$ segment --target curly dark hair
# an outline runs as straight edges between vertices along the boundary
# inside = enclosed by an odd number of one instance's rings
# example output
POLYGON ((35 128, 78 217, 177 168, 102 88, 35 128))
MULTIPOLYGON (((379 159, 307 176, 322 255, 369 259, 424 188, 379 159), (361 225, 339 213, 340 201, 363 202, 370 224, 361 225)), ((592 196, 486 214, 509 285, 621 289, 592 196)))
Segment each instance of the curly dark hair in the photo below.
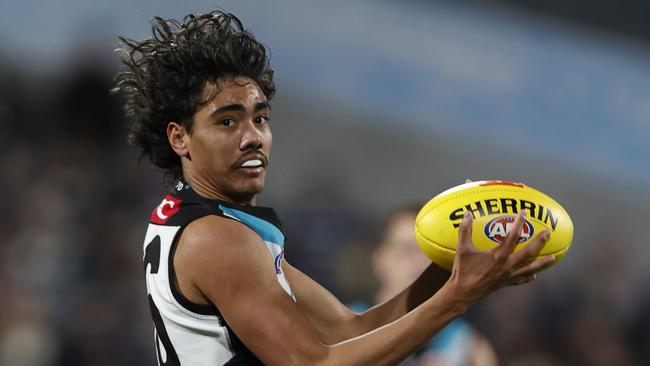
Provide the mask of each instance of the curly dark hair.
POLYGON ((128 126, 128 141, 141 149, 141 158, 147 156, 151 162, 165 173, 167 183, 183 176, 180 158, 172 149, 167 139, 166 128, 170 121, 179 122, 191 133, 194 114, 199 107, 211 99, 202 97, 202 92, 206 84, 227 76, 245 76, 255 81, 269 100, 276 93, 266 47, 257 41, 251 33, 244 29, 240 20, 232 14, 219 10, 204 14, 190 14, 185 16, 182 22, 172 19, 152 18, 152 37, 141 41, 118 37, 126 47, 120 49, 125 70, 117 74, 113 91, 125 96, 125 109, 128 126))

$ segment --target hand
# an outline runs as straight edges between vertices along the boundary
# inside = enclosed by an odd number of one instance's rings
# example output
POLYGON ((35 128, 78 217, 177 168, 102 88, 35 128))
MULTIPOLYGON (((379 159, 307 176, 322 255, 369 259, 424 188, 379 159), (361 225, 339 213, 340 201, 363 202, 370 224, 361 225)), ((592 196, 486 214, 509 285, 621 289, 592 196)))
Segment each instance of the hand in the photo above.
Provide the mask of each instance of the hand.
POLYGON ((520 238, 526 211, 519 212, 503 244, 488 251, 481 251, 474 247, 471 240, 473 215, 467 210, 460 225, 458 242, 451 276, 448 282, 461 298, 469 302, 473 302, 504 286, 517 285, 529 282, 535 279, 535 273, 543 269, 556 259, 551 255, 532 261, 530 257, 539 252, 549 237, 550 233, 546 230, 534 238, 532 242, 515 253, 514 250, 520 238))

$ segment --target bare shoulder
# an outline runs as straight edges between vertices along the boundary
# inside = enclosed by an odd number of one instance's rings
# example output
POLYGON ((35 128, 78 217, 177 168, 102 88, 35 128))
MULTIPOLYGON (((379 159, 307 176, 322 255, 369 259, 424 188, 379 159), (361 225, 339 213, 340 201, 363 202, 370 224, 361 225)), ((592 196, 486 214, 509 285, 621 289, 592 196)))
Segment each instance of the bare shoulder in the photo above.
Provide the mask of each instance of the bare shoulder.
MULTIPOLYGON (((270 255, 262 240, 254 231, 238 221, 214 215, 209 215, 194 221, 187 226, 181 235, 174 256, 174 265, 181 274, 183 282, 188 281, 207 297, 214 301, 220 302, 218 298, 213 298, 216 293, 226 294, 241 288, 241 284, 253 273, 275 273, 270 255)), ((270 281, 275 280, 274 276, 261 276, 256 278, 270 281)))
POLYGON ((214 215, 210 215, 198 219, 189 224, 181 235, 175 255, 176 262, 181 264, 186 260, 190 260, 193 266, 207 266, 212 267, 216 264, 227 265, 227 261, 232 260, 233 256, 237 258, 250 247, 258 247, 262 240, 256 233, 245 225, 235 220, 214 215))
POLYGON ((209 215, 200 218, 190 223, 185 229, 182 235, 181 239, 187 247, 193 247, 197 246, 201 249, 208 249, 202 247, 207 245, 213 247, 215 242, 217 246, 226 245, 233 242, 225 239, 245 239, 248 237, 255 237, 254 232, 241 223, 235 220, 215 215, 209 215))

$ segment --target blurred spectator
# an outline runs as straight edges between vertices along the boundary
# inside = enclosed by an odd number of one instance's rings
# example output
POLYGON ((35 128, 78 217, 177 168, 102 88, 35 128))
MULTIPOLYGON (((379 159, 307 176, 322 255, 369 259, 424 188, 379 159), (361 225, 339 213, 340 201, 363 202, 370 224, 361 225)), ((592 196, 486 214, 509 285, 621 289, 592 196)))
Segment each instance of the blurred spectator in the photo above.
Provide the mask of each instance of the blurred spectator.
MULTIPOLYGON (((386 223, 381 237, 372 257, 373 269, 380 285, 373 302, 377 304, 388 300, 397 294, 409 285, 422 273, 431 262, 420 250, 414 236, 414 225, 419 206, 415 205, 405 207, 392 213, 386 223)), ((463 318, 458 318, 449 324, 410 358, 401 365, 426 366, 497 366, 496 354, 486 339, 482 336, 463 318)), ((355 304, 355 310, 364 310, 364 304, 355 304)))

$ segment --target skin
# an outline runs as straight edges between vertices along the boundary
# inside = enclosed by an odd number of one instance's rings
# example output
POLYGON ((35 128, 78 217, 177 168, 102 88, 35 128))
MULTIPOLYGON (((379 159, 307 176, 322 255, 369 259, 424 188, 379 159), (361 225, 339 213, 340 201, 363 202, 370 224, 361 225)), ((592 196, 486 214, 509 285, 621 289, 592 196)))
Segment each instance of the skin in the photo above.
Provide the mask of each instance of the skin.
MULTIPOLYGON (((513 249, 518 239, 515 234, 510 235, 503 245, 489 252, 478 251, 471 243, 471 214, 461 222, 457 256, 451 275, 441 273, 439 268, 431 265, 409 286, 387 301, 361 314, 353 313, 324 288, 285 261, 282 268, 297 300, 292 300, 278 283, 272 258, 259 236, 247 227, 232 220, 216 216, 207 216, 193 221, 182 233, 174 255, 177 289, 191 301, 200 304, 214 303, 231 328, 253 353, 268 365, 393 365, 406 357, 453 319, 465 312, 469 305, 501 287, 527 282, 553 258, 546 258, 531 263, 527 258, 544 244, 543 236, 536 237, 530 245, 515 253, 513 249)), ((255 170, 239 170, 237 165, 248 156, 269 157, 272 138, 267 118, 271 108, 260 109, 266 102, 264 95, 252 80, 242 77, 221 79, 205 88, 204 95, 215 95, 212 99, 197 109, 192 130, 188 132, 180 123, 170 122, 167 129, 169 143, 181 158, 184 177, 201 196, 249 205, 255 204, 255 196, 262 190, 267 164, 255 170), (238 105, 236 112, 221 113, 223 106, 238 105)), ((521 232, 522 215, 515 220, 512 233, 521 232)))

